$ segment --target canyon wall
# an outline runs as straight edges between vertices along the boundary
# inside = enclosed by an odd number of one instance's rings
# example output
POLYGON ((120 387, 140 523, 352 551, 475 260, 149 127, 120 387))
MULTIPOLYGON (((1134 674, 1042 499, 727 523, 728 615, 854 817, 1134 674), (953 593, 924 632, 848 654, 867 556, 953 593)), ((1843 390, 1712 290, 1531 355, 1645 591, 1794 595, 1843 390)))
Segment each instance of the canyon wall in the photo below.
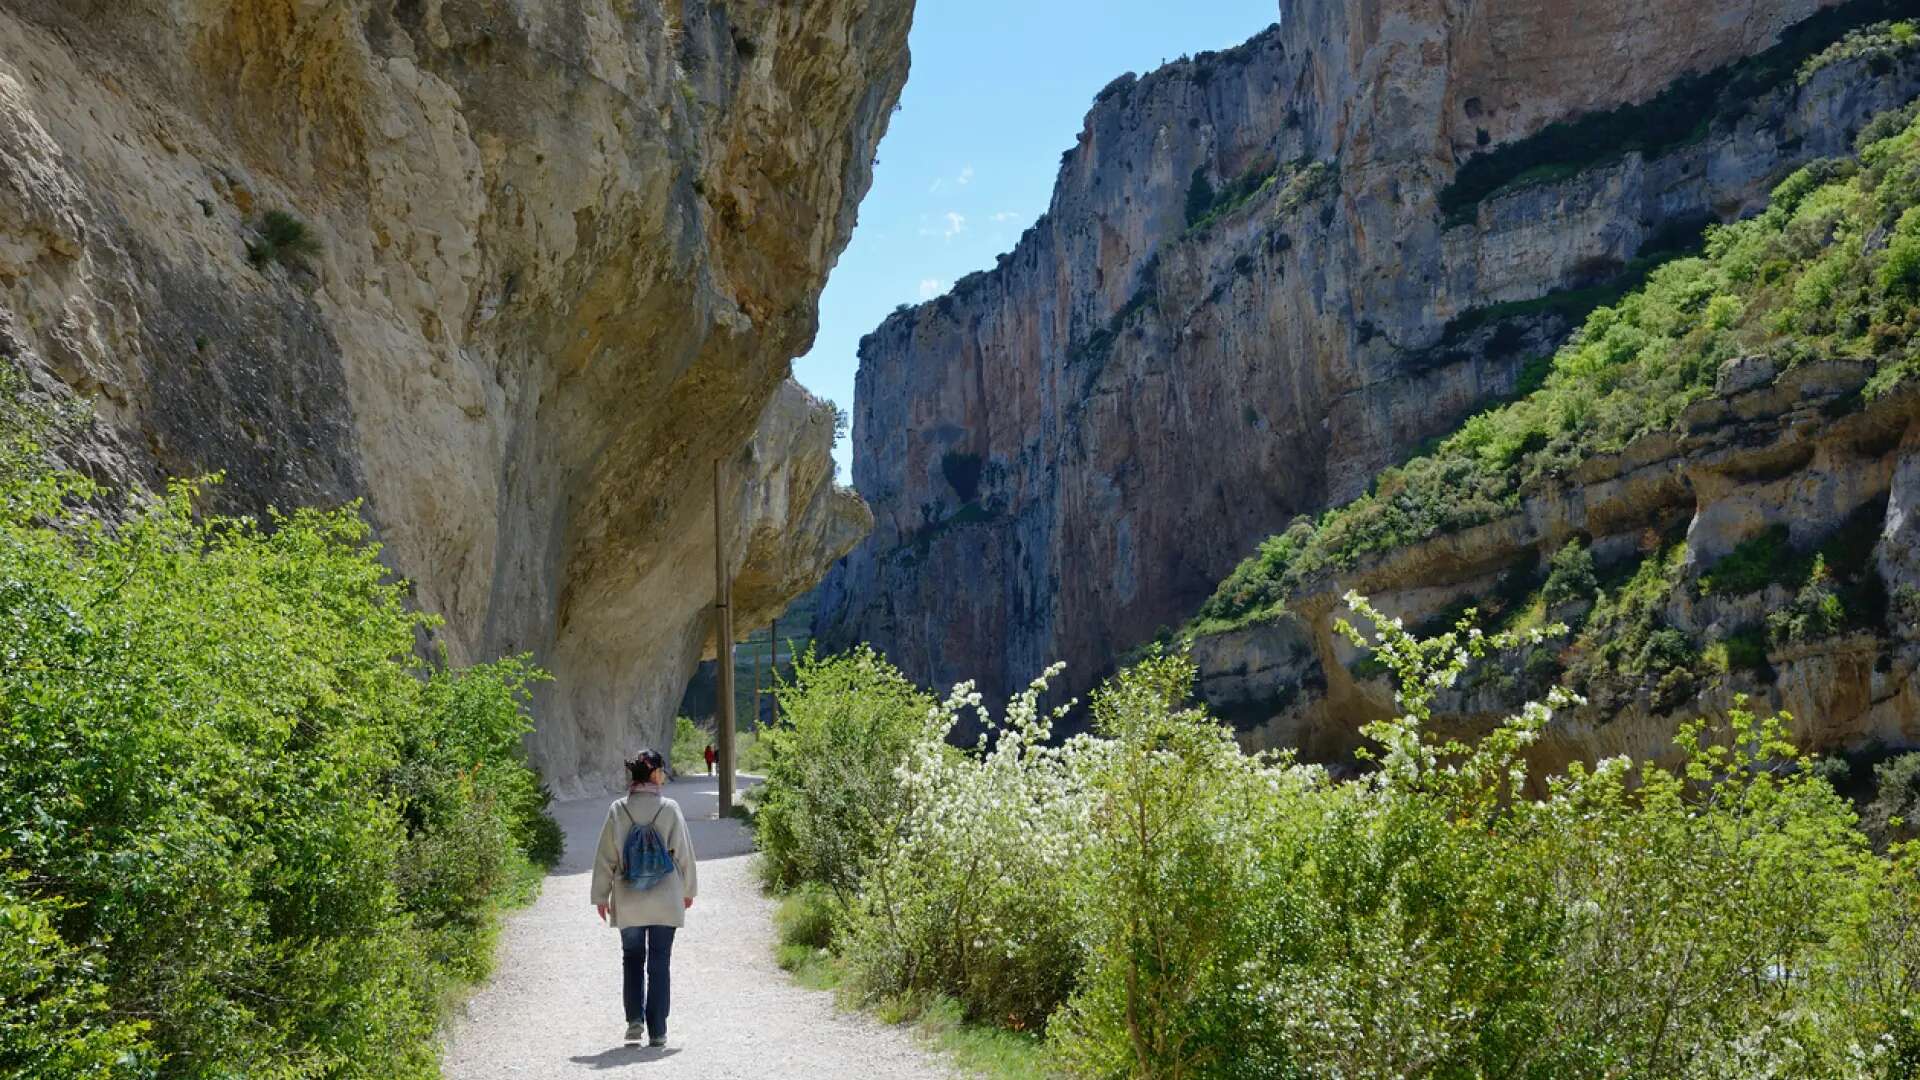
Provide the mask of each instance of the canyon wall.
POLYGON ((873 155, 906 74, 911 0, 633 4, 617 0, 9 0, 0 4, 0 347, 45 393, 91 399, 96 423, 74 457, 103 480, 133 488, 220 470, 213 508, 242 512, 361 499, 391 566, 411 581, 418 605, 446 619, 437 638, 456 662, 529 651, 556 676, 537 698, 532 760, 562 792, 610 783, 622 752, 669 738, 672 710, 707 640, 712 568, 712 466, 720 459, 744 628, 810 585, 868 526, 865 506, 831 481, 832 411, 783 380, 816 331, 816 300, 870 183, 873 155))
POLYGON ((876 529, 821 585, 815 632, 828 644, 872 641, 915 679, 937 685, 972 677, 1001 697, 1057 658, 1068 662, 1067 691, 1084 691, 1129 650, 1186 620, 1242 557, 1294 517, 1351 499, 1377 472, 1514 389, 1600 299, 1629 285, 1657 255, 1693 243, 1703 225, 1757 210, 1773 184, 1805 160, 1846 151, 1862 122, 1920 90, 1920 72, 1909 59, 1885 73, 1843 60, 1800 81, 1791 62, 1751 64, 1811 26, 1834 38, 1836 17, 1865 7, 1784 0, 1589 5, 1512 0, 1467 6, 1412 0, 1359 5, 1320 1, 1283 4, 1280 24, 1241 46, 1117 80, 1100 93, 1062 167, 1048 211, 995 268, 959 281, 949 295, 893 315, 863 341, 854 415, 854 483, 876 512, 876 529), (1656 146, 1628 135, 1462 193, 1473 163, 1517 160, 1564 121, 1667 100, 1692 130, 1656 146))

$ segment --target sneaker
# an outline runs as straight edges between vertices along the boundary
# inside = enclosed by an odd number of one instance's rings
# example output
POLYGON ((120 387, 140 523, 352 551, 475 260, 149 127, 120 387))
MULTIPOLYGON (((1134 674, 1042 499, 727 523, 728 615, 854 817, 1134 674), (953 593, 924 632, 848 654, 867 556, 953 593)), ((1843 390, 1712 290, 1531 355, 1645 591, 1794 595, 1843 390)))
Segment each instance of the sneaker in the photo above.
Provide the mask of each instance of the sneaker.
POLYGON ((649 1039, 648 1043, 649 1047, 657 1048, 666 1046, 667 1040, 665 1036, 658 1036, 649 1039))
POLYGON ((627 1024, 624 1042, 636 1044, 647 1038, 644 1022, 636 1022, 627 1024))

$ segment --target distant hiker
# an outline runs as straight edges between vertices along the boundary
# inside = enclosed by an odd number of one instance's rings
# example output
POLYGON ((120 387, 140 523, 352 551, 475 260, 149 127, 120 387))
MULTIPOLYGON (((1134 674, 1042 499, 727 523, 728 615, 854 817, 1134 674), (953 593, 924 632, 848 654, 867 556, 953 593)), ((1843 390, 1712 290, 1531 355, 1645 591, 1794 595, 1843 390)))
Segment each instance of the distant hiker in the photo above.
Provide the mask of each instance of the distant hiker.
POLYGON ((665 760, 649 748, 626 762, 630 785, 628 795, 612 804, 599 838, 591 880, 591 898, 600 917, 621 933, 626 1042, 637 1043, 644 1037, 650 1046, 664 1046, 670 1001, 670 967, 673 939, 697 893, 696 857, 685 819, 677 802, 662 795, 661 786, 666 780, 665 760))
POLYGON ((715 749, 711 744, 708 744, 705 749, 704 755, 709 775, 713 775, 717 756, 715 749))

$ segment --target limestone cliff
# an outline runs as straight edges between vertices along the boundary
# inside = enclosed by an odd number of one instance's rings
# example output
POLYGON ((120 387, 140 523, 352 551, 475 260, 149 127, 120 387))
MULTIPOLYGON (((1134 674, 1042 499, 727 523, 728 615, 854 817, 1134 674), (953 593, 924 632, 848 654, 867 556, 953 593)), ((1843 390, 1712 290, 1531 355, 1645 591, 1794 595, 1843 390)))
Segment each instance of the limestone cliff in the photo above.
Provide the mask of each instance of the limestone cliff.
POLYGON ((771 608, 808 585, 865 527, 865 509, 830 482, 831 414, 782 380, 815 331, 817 294, 850 232, 879 138, 906 74, 910 1, 667 0, 8 0, 0 5, 0 323, 5 347, 44 386, 93 398, 99 423, 82 456, 105 478, 134 486, 222 469, 216 503, 231 511, 362 498, 392 565, 413 582, 419 605, 446 617, 442 640, 456 661, 529 650, 557 676, 538 700, 533 760, 562 789, 600 786, 624 749, 667 738, 671 711, 702 648, 712 569, 711 464, 723 459, 743 605, 771 608))
POLYGON ((876 530, 822 585, 817 631, 827 642, 873 641, 915 678, 936 684, 973 676, 1002 694, 1059 657, 1076 693, 1109 670, 1117 656, 1188 618, 1241 557, 1294 516, 1350 499, 1379 471, 1514 387, 1598 299, 1629 284, 1658 253, 1690 243, 1705 222, 1750 213, 1784 174, 1809 158, 1842 152, 1864 119, 1920 89, 1915 61, 1843 60, 1798 80, 1800 57, 1888 5, 1781 0, 1590 4, 1511 0, 1466 6, 1411 0, 1362 5, 1308 0, 1283 4, 1280 24, 1239 47, 1117 80, 1099 95, 1062 167, 1049 210, 994 269, 958 282, 951 294, 891 317, 863 342, 854 416, 854 483, 876 511, 876 530))

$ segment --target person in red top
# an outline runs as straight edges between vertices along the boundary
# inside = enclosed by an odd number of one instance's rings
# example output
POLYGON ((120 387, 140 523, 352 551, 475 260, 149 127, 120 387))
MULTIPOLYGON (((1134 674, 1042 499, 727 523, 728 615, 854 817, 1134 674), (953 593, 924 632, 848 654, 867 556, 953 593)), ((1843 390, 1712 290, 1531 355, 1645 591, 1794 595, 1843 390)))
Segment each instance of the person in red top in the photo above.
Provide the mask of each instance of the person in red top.
POLYGON ((705 747, 704 755, 709 775, 713 775, 717 756, 716 752, 713 746, 710 744, 705 747))

